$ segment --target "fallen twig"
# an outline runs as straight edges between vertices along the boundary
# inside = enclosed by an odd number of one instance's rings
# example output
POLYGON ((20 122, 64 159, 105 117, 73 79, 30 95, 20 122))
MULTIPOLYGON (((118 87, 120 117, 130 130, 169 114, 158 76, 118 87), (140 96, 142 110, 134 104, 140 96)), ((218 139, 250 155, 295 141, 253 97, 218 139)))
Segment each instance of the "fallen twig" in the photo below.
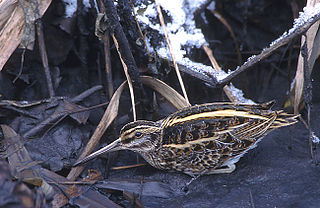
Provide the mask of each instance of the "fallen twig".
POLYGON ((24 62, 25 54, 26 49, 24 48, 21 55, 21 61, 18 75, 16 76, 12 82, 15 83, 21 75, 22 74, 24 62))
POLYGON ((44 43, 43 29, 42 22, 40 19, 36 21, 36 25, 37 31, 39 48, 42 62, 42 64, 44 68, 45 75, 47 83, 49 95, 50 97, 54 97, 55 94, 54 91, 51 76, 50 71, 46 49, 45 42, 44 43))
MULTIPOLYGON (((50 116, 23 134, 24 139, 25 138, 29 138, 35 135, 36 135, 49 125, 57 123, 56 121, 61 121, 59 120, 64 118, 64 117, 73 113, 78 113, 82 111, 86 111, 91 109, 89 108, 82 108, 82 109, 74 111, 66 109, 58 109, 50 116)), ((101 86, 96 86, 92 88, 71 99, 70 100, 71 103, 75 103, 80 101, 82 100, 96 91, 101 89, 103 87, 101 86)), ((100 107, 100 106, 101 105, 97 106, 100 107)))
POLYGON ((98 86, 95 86, 87 90, 86 90, 78 95, 70 99, 70 102, 76 103, 81 101, 87 97, 91 95, 101 89, 102 89, 102 86, 100 85, 96 85, 98 86))
POLYGON ((139 71, 137 67, 130 48, 129 43, 119 22, 119 18, 114 5, 114 1, 112 0, 106 0, 104 1, 105 5, 105 14, 107 18, 108 24, 108 30, 109 28, 111 34, 113 33, 119 45, 119 50, 121 54, 123 60, 128 68, 128 72, 132 80, 133 88, 135 88, 135 92, 137 93, 138 98, 140 98, 144 97, 145 93, 139 76, 139 71))
POLYGON ((304 80, 304 90, 303 88, 304 94, 304 100, 306 105, 307 113, 307 121, 309 136, 308 141, 309 139, 309 145, 311 158, 314 159, 313 149, 312 140, 312 132, 310 122, 310 115, 312 96, 312 86, 310 73, 309 69, 308 58, 308 50, 307 41, 305 41, 301 48, 301 53, 304 60, 303 62, 304 80))
POLYGON ((320 12, 315 14, 309 18, 309 21, 305 21, 303 24, 299 24, 292 28, 287 34, 282 36, 269 45, 271 46, 266 48, 259 54, 255 56, 250 57, 242 66, 238 67, 238 68, 223 79, 218 81, 217 83, 213 82, 212 85, 216 87, 220 86, 224 86, 241 73, 247 70, 254 65, 264 59, 271 55, 273 52, 282 46, 288 43, 293 39, 299 36, 309 29, 315 22, 319 21, 320 17, 320 12))
POLYGON ((143 163, 137 163, 139 164, 129 165, 123 166, 113 167, 112 170, 120 170, 125 169, 139 167, 147 165, 143 163))
POLYGON ((269 56, 279 48, 287 44, 295 38, 298 37, 305 32, 315 23, 320 20, 320 12, 312 15, 306 20, 301 24, 297 24, 285 34, 271 43, 270 46, 261 51, 258 55, 250 57, 243 65, 239 67, 227 76, 224 78, 219 80, 215 77, 211 76, 206 72, 209 70, 202 70, 190 68, 186 66, 178 64, 181 71, 186 73, 201 80, 205 82, 209 87, 216 88, 222 87, 227 84, 241 73, 247 70, 253 66, 269 56))
MULTIPOLYGON (((110 40, 109 35, 108 33, 104 33, 102 36, 103 43, 104 45, 105 63, 106 76, 108 92, 109 99, 111 99, 114 92, 112 74, 111 68, 110 51, 110 40)), ((100 0, 100 11, 101 13, 105 13, 105 8, 103 2, 103 0, 100 0)))
POLYGON ((255 206, 253 198, 251 189, 249 189, 250 199, 250 203, 252 208, 255 208, 255 206))

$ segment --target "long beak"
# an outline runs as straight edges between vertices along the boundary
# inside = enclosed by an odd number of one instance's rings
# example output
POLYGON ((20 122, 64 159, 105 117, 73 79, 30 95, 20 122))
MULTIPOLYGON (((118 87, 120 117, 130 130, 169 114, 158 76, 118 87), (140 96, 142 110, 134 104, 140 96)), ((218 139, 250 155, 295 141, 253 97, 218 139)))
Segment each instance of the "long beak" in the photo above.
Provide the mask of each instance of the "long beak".
POLYGON ((76 162, 73 166, 74 167, 87 162, 92 159, 104 153, 109 152, 117 151, 123 148, 121 146, 121 142, 120 138, 110 144, 95 152, 76 162))

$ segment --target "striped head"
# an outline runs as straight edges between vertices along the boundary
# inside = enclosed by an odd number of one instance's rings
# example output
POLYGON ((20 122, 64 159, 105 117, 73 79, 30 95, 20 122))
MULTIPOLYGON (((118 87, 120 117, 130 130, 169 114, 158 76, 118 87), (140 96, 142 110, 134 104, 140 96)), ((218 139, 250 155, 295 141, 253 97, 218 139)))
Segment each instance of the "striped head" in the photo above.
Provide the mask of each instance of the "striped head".
POLYGON ((127 124, 121 129, 120 134, 120 139, 122 148, 138 152, 146 152, 153 151, 159 143, 160 141, 161 128, 161 124, 156 122, 148 121, 141 120, 141 121, 132 122, 127 124))
POLYGON ((156 122, 149 121, 145 121, 141 120, 141 121, 132 122, 127 124, 121 129, 119 138, 110 144, 91 154, 75 163, 73 166, 76 166, 84 163, 104 153, 117 151, 120 150, 130 150, 138 152, 144 155, 155 150, 159 143, 161 139, 161 124, 156 122))

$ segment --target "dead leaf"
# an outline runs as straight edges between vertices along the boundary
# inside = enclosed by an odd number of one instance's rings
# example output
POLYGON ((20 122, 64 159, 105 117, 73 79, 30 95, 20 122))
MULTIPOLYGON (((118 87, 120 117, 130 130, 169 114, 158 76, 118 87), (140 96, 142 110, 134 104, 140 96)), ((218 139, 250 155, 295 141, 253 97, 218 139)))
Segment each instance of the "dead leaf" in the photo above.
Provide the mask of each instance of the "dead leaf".
POLYGON ((59 208, 65 206, 67 203, 68 205, 68 200, 67 198, 64 194, 60 193, 56 194, 55 194, 51 203, 52 207, 55 208, 59 208))
MULTIPOLYGON (((7 61, 18 46, 22 40, 24 24, 25 24, 25 16, 22 8, 20 5, 18 0, 2 0, 0 3, 0 52, 1 50, 0 57, 0 72, 7 61)), ((47 9, 51 3, 51 0, 38 0, 39 6, 39 11, 41 17, 47 9)))
POLYGON ((186 107, 191 106, 189 102, 181 95, 176 91, 168 85, 162 81, 158 79, 148 76, 141 76, 141 80, 143 84, 147 85, 159 93, 164 97, 173 105, 178 109, 180 109, 186 107))
POLYGON ((67 185, 63 184, 66 182, 70 182, 68 179, 53 172, 43 168, 41 168, 40 171, 41 176, 47 181, 56 185, 53 187, 58 187, 57 191, 58 190, 62 191, 65 195, 58 193, 54 196, 52 203, 52 207, 60 207, 64 206, 69 203, 71 205, 75 205, 78 207, 101 207, 120 208, 120 206, 113 202, 108 197, 101 194, 95 190, 92 189, 88 186, 67 185))
POLYGON ((38 172, 40 167, 38 164, 39 163, 32 160, 22 141, 23 141, 20 135, 19 135, 10 127, 6 125, 0 125, 3 132, 5 145, 6 145, 6 153, 10 167, 15 177, 27 183, 37 186, 41 187, 43 192, 46 196, 50 196, 53 194, 53 190, 51 186, 44 180, 40 177, 38 172))
POLYGON ((102 178, 101 172, 98 170, 93 169, 89 169, 88 172, 87 176, 81 181, 85 182, 89 182, 94 181, 101 180, 102 178))
POLYGON ((82 191, 82 190, 75 185, 73 185, 69 187, 66 191, 66 193, 67 193, 69 197, 74 198, 79 196, 84 193, 82 191))
MULTIPOLYGON (((119 100, 122 93, 127 83, 125 80, 119 87, 113 95, 107 108, 103 116, 94 133, 91 137, 83 152, 81 154, 79 158, 80 159, 81 159, 90 154, 94 149, 98 143, 100 139, 106 130, 110 125, 116 117, 118 114, 119 100)), ((78 167, 73 167, 67 177, 70 180, 75 180, 80 174, 83 171, 84 167, 82 166, 76 166, 78 167)))
MULTIPOLYGON (((315 61, 319 56, 320 44, 320 39, 319 26, 320 22, 317 22, 314 24, 307 30, 306 35, 301 37, 301 47, 303 46, 305 42, 307 42, 308 52, 308 63, 309 69, 311 74, 315 61)), ((295 84, 293 89, 290 90, 294 90, 294 113, 297 114, 299 113, 299 107, 302 101, 303 101, 302 94, 303 96, 304 82, 304 61, 301 52, 300 52, 298 60, 297 69, 295 79, 295 84)), ((313 6, 317 3, 320 2, 319 0, 308 0, 307 2, 307 6, 313 6)))
POLYGON ((88 111, 81 111, 85 109, 85 108, 79 105, 78 105, 66 100, 63 100, 63 101, 59 103, 57 108, 54 112, 54 113, 23 134, 23 137, 26 138, 34 137, 44 130, 51 128, 56 124, 58 124, 56 122, 68 115, 80 124, 85 124, 89 116, 90 112, 88 111), (78 113, 73 113, 76 112, 78 113))

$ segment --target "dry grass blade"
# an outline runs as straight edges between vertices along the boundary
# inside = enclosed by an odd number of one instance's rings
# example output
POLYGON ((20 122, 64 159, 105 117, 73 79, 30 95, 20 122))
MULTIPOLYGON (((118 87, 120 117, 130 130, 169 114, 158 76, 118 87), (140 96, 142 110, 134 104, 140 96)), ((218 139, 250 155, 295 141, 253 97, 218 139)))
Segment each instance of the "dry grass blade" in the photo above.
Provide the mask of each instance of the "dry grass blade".
POLYGON ((42 62, 43 67, 48 89, 49 95, 50 97, 54 97, 55 95, 53 84, 50 72, 48 57, 47 53, 44 39, 43 26, 41 20, 38 20, 37 24, 36 25, 38 41, 38 45, 42 62))
POLYGON ((172 88, 162 81, 158 79, 148 76, 142 76, 141 79, 142 82, 150 87, 154 90, 161 94, 164 97, 173 105, 178 109, 180 109, 186 107, 191 106, 190 104, 185 98, 172 88))
POLYGON ((211 64, 216 71, 221 71, 221 69, 213 55, 212 50, 204 44, 202 46, 208 57, 211 63, 211 64))
POLYGON ((160 21, 161 25, 163 29, 167 44, 168 44, 169 51, 175 68, 180 85, 181 85, 182 91, 187 102, 189 103, 188 97, 186 92, 184 84, 179 70, 177 63, 176 63, 174 55, 172 49, 168 35, 164 21, 164 19, 161 10, 160 5, 159 5, 157 0, 155 0, 156 5, 160 21))
MULTIPOLYGON (((317 22, 309 28, 306 33, 306 37, 302 35, 301 42, 301 47, 303 46, 306 41, 308 48, 308 62, 310 73, 311 74, 315 60, 319 57, 320 43, 320 34, 318 31, 320 22, 317 22)), ((291 90, 294 90, 294 113, 297 114, 299 113, 299 107, 302 101, 303 101, 302 94, 303 96, 304 82, 304 61, 301 52, 300 52, 298 60, 297 69, 295 79, 295 84, 293 89, 291 90)), ((307 5, 308 6, 315 6, 316 3, 320 2, 319 0, 308 0, 307 5)))
POLYGON ((136 116, 135 101, 133 87, 131 79, 128 72, 128 68, 125 62, 123 61, 122 56, 119 49, 119 45, 117 40, 113 33, 111 36, 112 36, 114 42, 120 59, 123 66, 124 70, 128 83, 131 99, 132 106, 133 112, 133 118, 135 122, 136 120, 136 116))
POLYGON ((136 23, 139 33, 140 37, 143 41, 144 45, 146 49, 147 54, 150 60, 151 58, 151 57, 148 46, 146 42, 146 39, 144 34, 143 33, 139 23, 137 19, 137 17, 133 3, 131 1, 130 6, 131 4, 131 8, 133 12, 134 19, 136 23))
POLYGON ((242 59, 240 51, 238 42, 234 33, 231 27, 226 20, 218 11, 214 10, 210 10, 217 19, 226 27, 230 34, 234 42, 237 54, 238 62, 239 65, 241 65, 242 61, 242 59))
MULTIPOLYGON (((221 71, 221 69, 213 55, 212 50, 209 48, 204 44, 202 46, 207 55, 208 56, 213 67, 216 71, 221 71)), ((223 88, 224 91, 228 98, 231 102, 241 102, 241 98, 236 97, 232 92, 232 90, 229 85, 225 85, 223 88)))
MULTIPOLYGON (((118 113, 119 101, 121 94, 125 87, 127 82, 125 80, 116 91, 112 97, 108 106, 100 122, 95 131, 84 150, 80 156, 79 159, 81 159, 90 154, 94 149, 98 143, 100 139, 106 130, 110 125, 116 117, 118 113)), ((70 180, 75 180, 80 174, 83 171, 84 167, 82 166, 78 166, 73 168, 72 168, 67 178, 70 180)))
POLYGON ((112 170, 120 170, 125 169, 139 167, 147 165, 143 163, 141 164, 140 162, 139 164, 129 165, 123 166, 113 167, 112 170))

